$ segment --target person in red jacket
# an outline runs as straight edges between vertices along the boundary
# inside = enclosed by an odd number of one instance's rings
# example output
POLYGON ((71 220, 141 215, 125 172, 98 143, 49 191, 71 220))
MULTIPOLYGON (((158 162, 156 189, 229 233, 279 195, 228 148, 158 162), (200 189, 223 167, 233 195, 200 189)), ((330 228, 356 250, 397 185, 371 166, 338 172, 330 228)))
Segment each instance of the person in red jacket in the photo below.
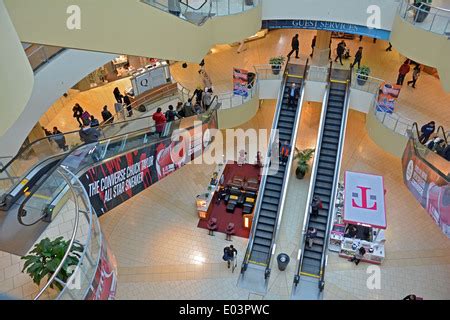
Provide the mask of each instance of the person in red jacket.
POLYGON ((410 69, 410 60, 408 59, 403 63, 399 69, 399 72, 397 81, 397 85, 403 85, 404 80, 406 75, 409 73, 410 69))
POLYGON ((162 108, 158 108, 156 112, 152 115, 152 119, 155 121, 156 129, 156 133, 158 133, 161 138, 162 133, 163 133, 166 121, 166 117, 165 116, 162 112, 162 108))

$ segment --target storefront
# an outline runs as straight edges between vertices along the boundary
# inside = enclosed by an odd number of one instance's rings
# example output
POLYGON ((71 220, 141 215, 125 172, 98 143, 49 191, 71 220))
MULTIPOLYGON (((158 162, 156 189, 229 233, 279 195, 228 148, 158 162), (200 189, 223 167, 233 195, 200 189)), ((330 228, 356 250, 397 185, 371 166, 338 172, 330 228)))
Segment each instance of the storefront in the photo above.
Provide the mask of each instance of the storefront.
POLYGON ((350 258, 354 256, 359 248, 363 247, 365 251, 362 261, 376 264, 380 264, 384 261, 385 255, 385 230, 387 226, 386 216, 384 180, 382 176, 346 171, 345 176, 344 185, 340 185, 336 204, 335 217, 333 228, 331 232, 329 250, 339 252, 339 256, 345 258, 350 258))

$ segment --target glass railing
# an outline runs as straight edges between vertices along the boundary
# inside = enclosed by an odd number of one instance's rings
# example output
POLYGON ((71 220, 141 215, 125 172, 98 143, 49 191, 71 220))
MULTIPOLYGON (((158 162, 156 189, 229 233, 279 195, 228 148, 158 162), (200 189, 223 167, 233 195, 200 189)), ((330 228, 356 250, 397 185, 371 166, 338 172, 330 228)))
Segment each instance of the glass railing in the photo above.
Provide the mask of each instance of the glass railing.
MULTIPOLYGON (((450 180, 450 162, 440 155, 435 151, 431 150, 426 146, 419 142, 419 131, 417 123, 414 123, 408 133, 409 136, 412 140, 416 155, 420 157, 430 167, 441 176, 448 181, 450 180)), ((446 138, 445 136, 441 138, 446 138)))
POLYGON ((408 130, 411 130, 413 121, 405 117, 398 113, 394 112, 390 109, 382 105, 378 101, 378 93, 374 97, 372 110, 379 121, 386 127, 394 132, 404 136, 408 136, 408 130))
POLYGON ((254 65, 254 68, 258 78, 258 80, 282 80, 283 78, 283 71, 282 73, 283 67, 281 66, 273 66, 269 64, 265 64, 267 65, 254 65))
MULTIPOLYGON (((113 261, 100 261, 102 249, 104 245, 98 218, 92 210, 87 193, 81 183, 75 175, 63 167, 58 167, 53 174, 63 181, 67 189, 67 196, 65 199, 65 205, 59 214, 58 218, 51 222, 49 227, 56 227, 62 223, 71 222, 73 229, 65 233, 60 234, 64 241, 69 241, 68 248, 55 271, 44 285, 42 285, 34 300, 48 300, 53 299, 76 300, 85 300, 92 286, 93 280, 99 268, 103 268, 105 263, 113 263, 113 261), (68 279, 63 279, 60 275, 60 270, 64 267, 67 262, 69 257, 75 247, 81 248, 79 260, 77 264, 71 266, 73 276, 68 279)), ((45 230, 37 242, 47 236, 45 230)), ((110 272, 116 273, 115 264, 110 272)))
POLYGON ((428 4, 424 3, 416 4, 412 4, 407 0, 402 0, 402 1, 399 7, 399 14, 401 18, 419 28, 435 33, 443 35, 450 36, 450 10, 442 8, 434 7, 428 4))
POLYGON ((47 63, 50 59, 54 57, 66 48, 52 46, 34 45, 34 44, 25 49, 27 56, 33 71, 37 71, 41 66, 47 63))
POLYGON ((210 18, 216 16, 223 16, 237 14, 241 13, 254 8, 259 4, 260 0, 186 0, 182 1, 176 0, 141 0, 142 2, 168 13, 172 14, 182 19, 197 25, 202 25, 210 18))
MULTIPOLYGON (((216 118, 217 102, 217 98, 215 98, 209 110, 205 113, 155 126, 146 126, 146 128, 139 131, 124 134, 92 143, 82 145, 73 150, 61 161, 59 165, 78 175, 84 170, 96 164, 113 158, 144 146, 155 144, 171 138, 173 132, 178 129, 194 129, 193 125, 194 121, 200 121, 203 123, 209 123, 211 119, 216 118)), ((25 225, 31 225, 44 218, 50 205, 65 188, 66 184, 62 176, 57 173, 49 173, 48 178, 41 184, 33 188, 30 195, 25 199, 18 212, 27 212, 26 216, 20 217, 21 223, 25 225)))
MULTIPOLYGON (((6 193, 35 166, 42 161, 56 156, 60 156, 76 148, 84 142, 80 140, 79 130, 62 134, 49 136, 35 141, 30 144, 23 147, 16 156, 8 160, 2 161, 3 165, 0 168, 0 193, 6 193)), ((161 91, 161 95, 156 102, 154 94, 149 101, 148 97, 132 102, 133 116, 126 118, 127 109, 114 115, 114 123, 102 123, 99 128, 100 138, 105 139, 113 137, 121 133, 138 131, 147 128, 151 128, 154 123, 151 116, 141 117, 142 112, 136 110, 143 105, 150 111, 172 100, 181 100, 180 96, 171 94, 167 95, 167 91, 161 91)))
POLYGON ((351 88, 370 93, 374 94, 378 94, 382 84, 386 82, 382 79, 380 79, 373 77, 361 74, 356 73, 358 72, 353 72, 352 75, 351 88))
POLYGON ((330 72, 330 68, 329 67, 325 67, 310 65, 308 71, 307 70, 306 80, 310 81, 319 82, 327 82, 328 77, 330 72))

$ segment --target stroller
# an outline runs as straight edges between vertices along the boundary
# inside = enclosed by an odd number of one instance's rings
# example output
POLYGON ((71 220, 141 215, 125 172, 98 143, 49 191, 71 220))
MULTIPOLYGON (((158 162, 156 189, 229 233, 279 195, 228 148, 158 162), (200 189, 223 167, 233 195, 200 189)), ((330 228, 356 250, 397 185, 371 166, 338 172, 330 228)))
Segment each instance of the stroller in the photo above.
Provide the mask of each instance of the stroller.
POLYGON ((350 49, 349 48, 345 48, 345 49, 344 53, 342 57, 345 59, 349 59, 351 57, 350 53, 350 49))

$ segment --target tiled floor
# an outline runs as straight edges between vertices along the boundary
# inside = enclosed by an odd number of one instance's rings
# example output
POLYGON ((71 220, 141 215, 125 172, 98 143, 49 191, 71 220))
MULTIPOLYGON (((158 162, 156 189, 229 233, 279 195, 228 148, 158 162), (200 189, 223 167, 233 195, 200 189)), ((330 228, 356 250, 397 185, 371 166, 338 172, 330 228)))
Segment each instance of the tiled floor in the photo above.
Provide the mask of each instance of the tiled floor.
MULTIPOLYGON (((238 272, 231 273, 221 259, 222 248, 228 244, 221 233, 212 238, 202 229, 196 228, 197 220, 193 198, 203 190, 214 168, 206 165, 188 165, 101 218, 101 225, 118 259, 119 268, 118 299, 254 299, 256 295, 236 287, 238 272)), ((351 110, 348 125, 342 171, 349 170, 362 171, 384 175, 387 190, 388 226, 387 233, 387 257, 381 268, 381 290, 369 290, 366 286, 368 264, 361 263, 358 267, 330 252, 326 276, 325 299, 399 299, 408 294, 414 293, 427 299, 450 299, 450 242, 442 233, 403 185, 400 162, 380 149, 368 138, 364 125, 365 115, 351 110)), ((285 272, 278 271, 274 261, 268 292, 263 299, 289 299, 296 263, 296 259, 309 179, 298 180, 293 175, 289 183, 287 200, 277 242, 277 252, 287 252, 293 259, 285 272)), ((315 105, 305 103, 297 145, 301 148, 314 146, 319 119, 319 108, 315 105)), ((273 104, 265 103, 256 118, 242 127, 270 127, 273 104)), ((246 239, 233 238, 233 243, 238 249, 238 268, 242 260, 242 253, 246 248, 246 239)))

